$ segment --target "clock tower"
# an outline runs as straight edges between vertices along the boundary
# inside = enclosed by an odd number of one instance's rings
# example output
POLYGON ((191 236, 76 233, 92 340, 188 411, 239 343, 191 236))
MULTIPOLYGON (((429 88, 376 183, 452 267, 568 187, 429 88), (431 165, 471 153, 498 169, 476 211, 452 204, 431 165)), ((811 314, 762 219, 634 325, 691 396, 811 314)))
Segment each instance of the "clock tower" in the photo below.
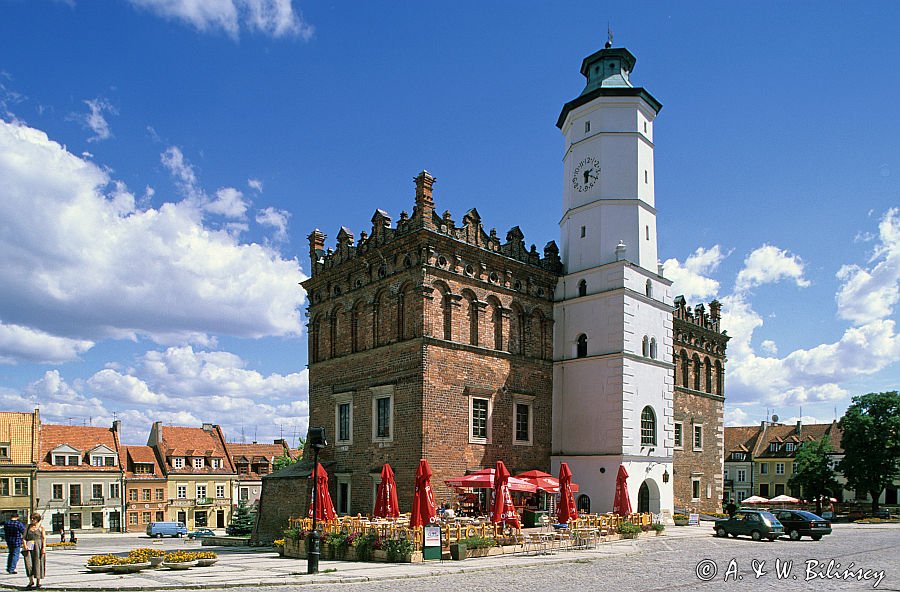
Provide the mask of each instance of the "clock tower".
POLYGON ((612 47, 611 39, 607 46, 584 59, 580 70, 587 83, 579 96, 564 105, 557 124, 565 137, 563 203, 560 225, 564 273, 555 292, 552 454, 553 469, 567 461, 581 487, 579 499, 583 509, 601 513, 612 509, 620 465, 628 472, 627 488, 633 509, 671 515, 673 503, 672 475, 673 433, 672 294, 658 264, 653 155, 653 124, 662 106, 646 89, 634 86, 630 79, 636 60, 628 49, 612 47))

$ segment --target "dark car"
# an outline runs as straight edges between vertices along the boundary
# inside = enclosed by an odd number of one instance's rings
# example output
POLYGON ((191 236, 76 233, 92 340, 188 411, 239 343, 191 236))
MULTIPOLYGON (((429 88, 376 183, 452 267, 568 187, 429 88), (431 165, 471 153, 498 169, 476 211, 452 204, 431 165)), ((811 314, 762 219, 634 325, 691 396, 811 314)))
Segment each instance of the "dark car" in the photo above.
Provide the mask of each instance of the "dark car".
POLYGON ((736 537, 740 535, 747 535, 757 541, 767 537, 771 542, 784 533, 784 528, 775 515, 767 511, 759 510, 740 510, 732 518, 716 520, 713 527, 717 536, 722 537, 729 535, 736 537))
POLYGON ((215 536, 215 532, 208 528, 198 528, 193 531, 189 532, 187 536, 192 539, 197 538, 202 538, 211 537, 215 536))
POLYGON ((783 526, 786 533, 790 536, 791 540, 798 540, 804 536, 808 536, 817 541, 821 539, 824 535, 832 533, 831 523, 825 519, 813 513, 799 510, 782 510, 773 510, 776 516, 783 526))

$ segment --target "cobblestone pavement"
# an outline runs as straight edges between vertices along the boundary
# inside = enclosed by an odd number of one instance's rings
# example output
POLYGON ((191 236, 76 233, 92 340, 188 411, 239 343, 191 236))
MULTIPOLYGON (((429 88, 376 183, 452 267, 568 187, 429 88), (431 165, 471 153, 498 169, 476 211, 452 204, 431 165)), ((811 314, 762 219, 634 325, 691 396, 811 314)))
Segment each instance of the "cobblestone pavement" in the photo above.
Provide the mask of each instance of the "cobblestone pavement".
MULTIPOLYGON (((222 560, 215 567, 179 572, 160 571, 122 576, 87 573, 82 564, 91 553, 146 545, 150 541, 124 536, 81 540, 77 551, 49 553, 46 589, 113 590, 186 590, 201 587, 239 592, 281 592, 300 589, 315 591, 340 590, 347 592, 402 590, 429 592, 437 590, 524 590, 529 592, 593 590, 598 592, 684 590, 860 590, 900 590, 900 525, 869 526, 837 524, 834 534, 816 542, 806 539, 799 541, 754 542, 749 539, 715 538, 707 522, 699 527, 674 528, 667 536, 602 544, 597 549, 537 556, 516 555, 452 562, 405 565, 322 561, 320 576, 305 576, 306 561, 280 559, 269 550, 240 548, 215 548, 222 560), (837 579, 849 568, 854 579, 863 570, 864 581, 837 579)), ((0 576, 0 588, 21 589, 26 581, 22 565, 18 576, 0 576)), ((167 548, 196 548, 196 543, 174 540, 149 543, 167 548)))

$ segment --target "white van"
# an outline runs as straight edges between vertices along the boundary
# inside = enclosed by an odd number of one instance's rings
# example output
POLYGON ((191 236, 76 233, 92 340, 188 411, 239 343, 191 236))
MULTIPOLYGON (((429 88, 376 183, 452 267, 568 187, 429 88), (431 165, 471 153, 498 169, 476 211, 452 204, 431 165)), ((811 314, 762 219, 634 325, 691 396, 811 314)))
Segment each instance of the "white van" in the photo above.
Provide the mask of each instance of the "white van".
POLYGON ((163 536, 181 537, 187 534, 187 529, 184 523, 172 521, 173 522, 151 522, 147 527, 146 532, 147 536, 159 538, 163 536))

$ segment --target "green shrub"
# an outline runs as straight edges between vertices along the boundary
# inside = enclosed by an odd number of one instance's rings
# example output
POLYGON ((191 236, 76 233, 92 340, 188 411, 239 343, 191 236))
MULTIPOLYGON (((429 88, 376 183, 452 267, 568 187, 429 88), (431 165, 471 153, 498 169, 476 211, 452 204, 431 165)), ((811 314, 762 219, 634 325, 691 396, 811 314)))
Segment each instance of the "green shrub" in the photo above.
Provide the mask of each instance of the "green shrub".
POLYGON ((369 534, 365 535, 360 535, 353 540, 352 545, 355 551, 357 560, 362 561, 367 561, 371 560, 373 550, 378 536, 374 534, 369 534))
POLYGON ((473 536, 459 541, 466 545, 467 550, 490 548, 498 545, 495 539, 489 537, 473 536))
POLYGON ((389 539, 384 541, 382 545, 386 552, 387 560, 390 562, 397 562, 402 561, 410 557, 414 549, 413 543, 409 539, 403 538, 398 539, 389 539))
POLYGON ((352 542, 348 533, 341 531, 343 532, 335 532, 326 534, 325 539, 325 543, 329 546, 329 559, 343 559, 345 556, 352 542))
POLYGON ((618 533, 624 537, 622 538, 635 538, 642 530, 641 526, 634 524, 630 522, 622 522, 618 527, 618 533))
POLYGON ((652 523, 651 528, 657 533, 662 533, 665 529, 665 525, 661 523, 652 523))

